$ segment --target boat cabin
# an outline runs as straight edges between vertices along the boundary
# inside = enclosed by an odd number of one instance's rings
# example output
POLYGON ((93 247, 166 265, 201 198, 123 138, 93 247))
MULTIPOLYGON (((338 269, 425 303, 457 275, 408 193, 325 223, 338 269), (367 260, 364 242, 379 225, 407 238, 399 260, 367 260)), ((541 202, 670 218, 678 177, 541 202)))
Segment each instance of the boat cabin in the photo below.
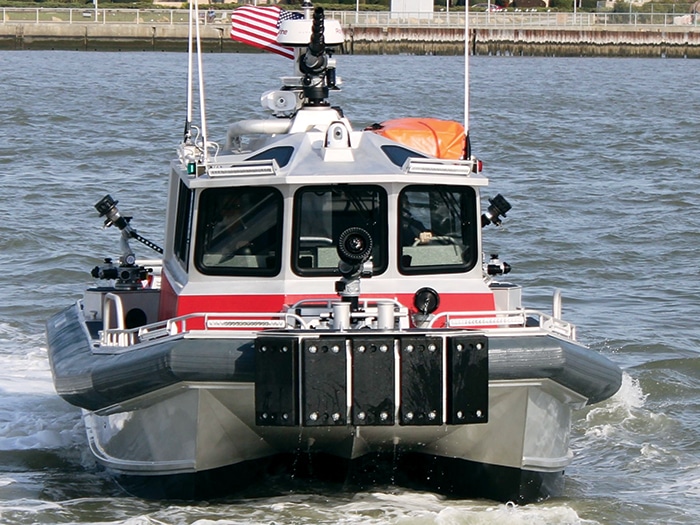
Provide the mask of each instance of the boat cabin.
POLYGON ((302 300, 319 299, 337 300, 342 293, 343 263, 337 247, 344 232, 360 230, 371 246, 361 266, 357 294, 361 299, 392 298, 416 314, 422 307, 415 304, 417 292, 429 285, 436 295, 434 309, 494 311, 494 294, 485 281, 481 261, 480 232, 482 225, 479 189, 488 182, 473 169, 473 161, 437 159, 395 142, 371 130, 354 131, 336 108, 301 109, 312 115, 297 115, 296 120, 314 120, 317 131, 306 133, 281 133, 266 137, 261 148, 219 153, 206 169, 187 169, 187 163, 175 160, 172 165, 164 263, 159 318, 166 319, 198 312, 281 312, 302 300))

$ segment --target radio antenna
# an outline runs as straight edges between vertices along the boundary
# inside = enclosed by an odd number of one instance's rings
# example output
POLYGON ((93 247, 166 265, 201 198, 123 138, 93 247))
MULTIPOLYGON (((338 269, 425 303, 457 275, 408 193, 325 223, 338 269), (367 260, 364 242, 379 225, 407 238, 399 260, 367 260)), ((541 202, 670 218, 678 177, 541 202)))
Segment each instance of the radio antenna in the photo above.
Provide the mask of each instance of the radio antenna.
POLYGON ((471 156, 471 147, 469 133, 469 68, 470 40, 469 7, 469 2, 465 1, 465 29, 464 62, 465 66, 464 77, 464 124, 465 136, 464 159, 469 159, 471 156))
POLYGON ((184 135, 184 142, 188 142, 191 138, 191 133, 193 106, 193 94, 194 82, 193 78, 194 66, 194 55, 196 50, 198 81, 199 107, 200 111, 202 150, 203 162, 206 166, 208 160, 206 115, 203 72, 202 59, 198 0, 190 0, 189 5, 188 59, 187 88, 187 112, 184 135))

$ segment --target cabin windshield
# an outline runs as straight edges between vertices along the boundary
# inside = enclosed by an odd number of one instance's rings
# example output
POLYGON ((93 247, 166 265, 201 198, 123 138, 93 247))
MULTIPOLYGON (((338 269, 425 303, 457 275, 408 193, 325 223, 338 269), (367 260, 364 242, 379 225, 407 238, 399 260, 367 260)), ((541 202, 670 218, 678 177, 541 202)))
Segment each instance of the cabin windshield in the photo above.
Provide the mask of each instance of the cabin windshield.
POLYGON ((404 189, 399 195, 398 231, 399 231, 399 269, 403 274, 465 272, 473 268, 477 260, 477 230, 476 195, 474 189, 469 187, 441 186, 411 186, 404 189))
POLYGON ((296 192, 294 204, 293 270, 300 275, 337 275, 339 259, 336 249, 338 238, 347 228, 356 227, 364 229, 370 234, 373 240, 372 261, 374 274, 380 274, 386 270, 387 262, 387 198, 385 190, 378 186, 329 185, 304 187, 296 192))
POLYGON ((227 275, 277 275, 281 268, 281 251, 283 201, 281 193, 277 189, 266 187, 237 187, 235 188, 212 188, 203 190, 200 199, 195 256, 197 268, 204 274, 227 275))

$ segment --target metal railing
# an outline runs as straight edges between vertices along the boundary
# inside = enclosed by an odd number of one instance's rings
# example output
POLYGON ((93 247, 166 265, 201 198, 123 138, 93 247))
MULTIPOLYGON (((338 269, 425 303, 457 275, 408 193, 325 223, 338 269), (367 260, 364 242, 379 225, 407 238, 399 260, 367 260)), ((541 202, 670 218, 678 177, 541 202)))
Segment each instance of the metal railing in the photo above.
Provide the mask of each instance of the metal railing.
MULTIPOLYGON (((234 338, 262 330, 271 329, 285 330, 299 328, 307 330, 312 326, 316 326, 318 334, 324 333, 333 327, 320 328, 317 322, 291 312, 277 313, 262 312, 256 313, 233 312, 227 313, 195 313, 157 322, 136 328, 125 328, 122 322, 118 322, 116 327, 110 327, 108 322, 100 333, 99 345, 94 351, 98 353, 113 353, 136 345, 149 343, 167 338, 177 338, 186 336, 205 338, 234 338)), ((509 311, 473 311, 440 313, 428 323, 427 328, 473 329, 490 333, 538 332, 542 331, 576 341, 576 329, 575 325, 549 314, 535 310, 525 309, 509 311)), ((374 317, 378 316, 376 308, 372 311, 356 313, 357 317, 374 317)), ((112 296, 117 312, 122 310, 118 296, 112 296)), ((392 325, 397 317, 403 316, 407 322, 407 312, 399 311, 394 318, 392 325)), ((389 301, 390 309, 402 306, 389 301)), ((400 325, 396 330, 400 332, 404 330, 400 325)), ((315 305, 318 301, 311 300, 315 305)))
MULTIPOLYGON (((700 26, 700 16, 688 13, 668 12, 645 13, 577 12, 504 11, 500 12, 470 12, 470 25, 474 28, 548 28, 557 29, 570 27, 583 28, 587 27, 654 26, 685 28, 695 30, 700 26)), ((0 24, 30 23, 37 24, 143 24, 184 25, 188 23, 188 11, 171 9, 106 9, 12 8, 4 7, 0 13, 0 24)), ((441 12, 405 13, 362 11, 326 11, 326 16, 339 20, 344 27, 390 27, 423 28, 427 27, 452 28, 464 27, 464 12, 441 12)), ((231 12, 218 10, 212 15, 206 12, 200 13, 201 24, 219 27, 229 25, 231 12)))
MULTIPOLYGON (((226 313, 210 312, 208 313, 195 313, 153 323, 137 328, 125 328, 121 322, 117 322, 117 327, 111 327, 107 322, 104 329, 100 331, 100 344, 103 352, 111 348, 127 348, 131 346, 171 337, 181 337, 186 334, 199 334, 204 337, 213 337, 217 335, 221 337, 234 337, 244 331, 254 331, 265 329, 308 328, 306 322, 300 317, 291 312, 279 313, 244 313, 238 312, 226 313)), ((109 298, 116 301, 115 307, 117 311, 121 309, 118 296, 113 296, 109 298)))
POLYGON ((442 322, 448 328, 464 329, 475 328, 482 330, 490 331, 521 329, 532 331, 543 330, 549 333, 565 337, 572 340, 576 340, 576 326, 553 315, 536 310, 523 309, 510 311, 488 311, 478 312, 474 311, 458 312, 444 312, 436 315, 430 323, 429 328, 439 327, 442 322), (530 324, 531 318, 537 324, 530 324))

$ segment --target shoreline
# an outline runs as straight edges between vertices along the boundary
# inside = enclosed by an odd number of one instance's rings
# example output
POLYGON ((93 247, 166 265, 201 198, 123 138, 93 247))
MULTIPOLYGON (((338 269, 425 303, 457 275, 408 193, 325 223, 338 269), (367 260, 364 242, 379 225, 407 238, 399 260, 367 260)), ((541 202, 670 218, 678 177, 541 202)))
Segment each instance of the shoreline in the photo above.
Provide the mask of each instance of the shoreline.
MULTIPOLYGON (((700 32, 681 27, 650 28, 646 29, 606 26, 602 28, 472 28, 470 44, 472 55, 555 56, 614 56, 700 58, 700 32)), ((187 25, 154 24, 5 23, 0 25, 0 50, 54 50, 107 51, 187 51, 187 25)), ((438 28, 375 27, 345 26, 346 40, 339 52, 345 54, 384 54, 455 55, 464 53, 464 33, 462 27, 438 28)), ((257 52, 252 48, 230 40, 227 23, 202 27, 202 49, 206 52, 257 52)))

